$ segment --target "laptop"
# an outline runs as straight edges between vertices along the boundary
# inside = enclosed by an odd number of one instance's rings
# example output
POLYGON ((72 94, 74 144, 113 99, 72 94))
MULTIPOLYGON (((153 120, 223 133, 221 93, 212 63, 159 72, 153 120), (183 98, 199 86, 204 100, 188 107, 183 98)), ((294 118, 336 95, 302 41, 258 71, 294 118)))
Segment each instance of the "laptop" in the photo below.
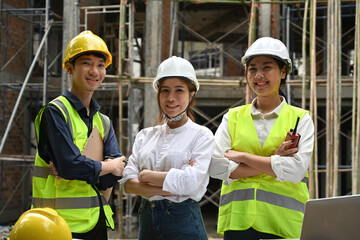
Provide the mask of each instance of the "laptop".
POLYGON ((360 239, 360 195, 349 195, 345 196, 309 200, 306 204, 305 211, 300 240, 351 240, 360 239))

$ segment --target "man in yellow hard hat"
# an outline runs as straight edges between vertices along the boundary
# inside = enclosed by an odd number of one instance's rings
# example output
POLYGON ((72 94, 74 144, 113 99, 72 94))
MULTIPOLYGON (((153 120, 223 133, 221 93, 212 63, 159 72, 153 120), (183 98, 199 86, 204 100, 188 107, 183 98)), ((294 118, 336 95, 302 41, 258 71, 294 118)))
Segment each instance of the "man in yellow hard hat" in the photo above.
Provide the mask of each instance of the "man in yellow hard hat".
POLYGON ((92 98, 94 92, 104 80, 106 73, 106 67, 112 63, 112 57, 104 41, 90 31, 84 31, 71 40, 66 49, 63 64, 63 68, 68 72, 71 82, 69 90, 65 90, 63 94, 52 101, 41 109, 36 117, 35 124, 37 136, 38 149, 35 161, 35 168, 33 180, 33 207, 49 207, 55 209, 59 215, 63 217, 70 227, 73 238, 84 239, 107 239, 107 227, 114 229, 113 213, 101 191, 114 186, 120 178, 125 165, 124 160, 120 151, 114 130, 108 117, 99 112, 101 106, 92 98), (97 161, 81 154, 90 134, 96 126, 103 142, 103 157, 105 161, 97 161), (51 171, 54 166, 55 171, 51 171))
POLYGON ((48 208, 34 208, 23 213, 19 218, 12 229, 10 236, 7 240, 31 240, 29 239, 38 240, 72 240, 72 235, 69 227, 65 220, 60 216, 57 213, 54 209, 48 208))

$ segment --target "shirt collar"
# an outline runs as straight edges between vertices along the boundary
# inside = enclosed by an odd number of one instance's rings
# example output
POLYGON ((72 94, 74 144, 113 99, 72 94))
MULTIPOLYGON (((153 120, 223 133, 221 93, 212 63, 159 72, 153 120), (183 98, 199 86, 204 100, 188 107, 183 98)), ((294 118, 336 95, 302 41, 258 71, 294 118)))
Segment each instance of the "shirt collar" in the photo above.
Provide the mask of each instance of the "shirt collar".
POLYGON ((177 133, 183 131, 183 129, 186 129, 189 125, 193 123, 191 119, 190 118, 189 116, 187 122, 183 125, 179 127, 175 128, 171 128, 168 126, 166 120, 164 124, 163 124, 166 130, 166 133, 177 133))
POLYGON ((257 97, 252 101, 251 106, 251 115, 255 116, 260 115, 271 115, 276 114, 274 115, 279 116, 280 113, 283 107, 286 103, 285 98, 281 96, 280 96, 282 100, 280 104, 272 111, 268 113, 264 114, 263 114, 255 107, 255 103, 257 99, 257 97))
MULTIPOLYGON (((67 90, 66 89, 63 93, 63 96, 67 98, 72 105, 73 105, 77 112, 82 113, 86 114, 87 116, 87 112, 86 108, 76 95, 71 92, 67 90)), ((94 99, 91 99, 90 104, 90 117, 91 117, 102 108, 100 106, 94 99)))

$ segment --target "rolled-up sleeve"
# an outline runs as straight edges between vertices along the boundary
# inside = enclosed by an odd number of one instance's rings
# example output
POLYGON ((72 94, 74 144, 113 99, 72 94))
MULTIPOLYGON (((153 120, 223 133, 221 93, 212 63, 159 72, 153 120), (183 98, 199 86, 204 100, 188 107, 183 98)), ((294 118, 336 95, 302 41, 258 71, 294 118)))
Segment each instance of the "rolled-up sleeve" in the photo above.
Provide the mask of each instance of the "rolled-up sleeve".
POLYGON ((276 180, 283 182, 288 181, 296 184, 302 180, 306 175, 311 160, 314 142, 314 125, 312 120, 309 114, 306 114, 299 122, 298 128, 298 132, 301 136, 299 142, 298 148, 298 152, 292 157, 284 157, 277 155, 271 155, 271 164, 272 168, 276 175, 276 180))
POLYGON ((223 117, 222 121, 215 134, 215 144, 209 169, 209 173, 212 178, 220 179, 225 180, 225 184, 226 184, 238 179, 230 179, 229 177, 231 172, 233 172, 239 165, 239 164, 226 158, 225 155, 226 152, 231 149, 231 139, 228 128, 228 112, 223 117))

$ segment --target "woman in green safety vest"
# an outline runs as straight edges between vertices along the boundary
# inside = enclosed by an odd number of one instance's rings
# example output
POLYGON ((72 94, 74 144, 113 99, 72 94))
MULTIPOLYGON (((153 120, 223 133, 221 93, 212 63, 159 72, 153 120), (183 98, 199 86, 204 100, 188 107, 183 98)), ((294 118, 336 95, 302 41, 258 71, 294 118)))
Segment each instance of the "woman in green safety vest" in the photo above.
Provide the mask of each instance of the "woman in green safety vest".
POLYGON ((223 117, 222 122, 215 135, 215 146, 209 170, 211 177, 224 180, 221 189, 218 223, 218 233, 223 234, 225 240, 240 239, 248 239, 300 238, 301 229, 305 204, 309 197, 307 184, 308 180, 308 167, 311 159, 314 141, 314 129, 313 122, 307 111, 287 104, 284 95, 280 89, 286 82, 286 76, 291 73, 292 64, 286 46, 279 40, 268 37, 264 37, 255 41, 246 52, 242 59, 245 69, 245 75, 248 85, 256 95, 251 104, 230 109, 223 117))

